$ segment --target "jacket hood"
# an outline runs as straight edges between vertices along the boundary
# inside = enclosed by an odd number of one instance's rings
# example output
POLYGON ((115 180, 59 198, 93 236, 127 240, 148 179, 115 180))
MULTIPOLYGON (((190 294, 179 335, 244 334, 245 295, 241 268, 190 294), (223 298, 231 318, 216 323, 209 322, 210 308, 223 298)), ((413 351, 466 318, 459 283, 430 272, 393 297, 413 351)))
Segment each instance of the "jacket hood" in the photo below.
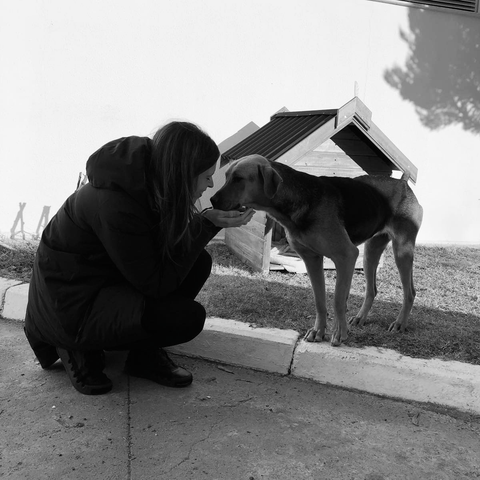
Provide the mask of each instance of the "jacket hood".
POLYGON ((102 189, 121 190, 142 203, 148 202, 148 193, 146 177, 146 170, 151 157, 152 149, 152 140, 147 137, 130 136, 111 141, 99 149, 89 157, 86 167, 87 176, 90 183, 93 187, 102 189))

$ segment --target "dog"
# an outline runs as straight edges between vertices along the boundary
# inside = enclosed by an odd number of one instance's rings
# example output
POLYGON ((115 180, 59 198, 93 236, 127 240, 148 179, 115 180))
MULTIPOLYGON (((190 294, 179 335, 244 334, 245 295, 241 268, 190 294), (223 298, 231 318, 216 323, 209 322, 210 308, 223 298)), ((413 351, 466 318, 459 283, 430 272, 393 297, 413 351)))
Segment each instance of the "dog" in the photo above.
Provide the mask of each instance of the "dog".
POLYGON ((246 207, 264 211, 285 229, 288 242, 304 261, 311 282, 316 308, 315 325, 306 332, 305 340, 311 342, 329 341, 326 331, 327 310, 323 264, 323 256, 329 257, 334 263, 337 271, 334 299, 334 325, 330 340, 333 346, 338 346, 348 338, 348 327, 346 318, 347 302, 356 261, 359 253, 357 246, 365 242, 363 263, 366 282, 366 289, 364 301, 357 315, 349 320, 350 325, 364 325, 377 292, 376 281, 376 271, 382 253, 390 241, 403 288, 403 303, 397 318, 389 327, 389 331, 400 332, 405 331, 415 296, 412 272, 416 237, 422 222, 423 210, 406 180, 387 177, 366 175, 354 178, 316 176, 298 171, 287 165, 270 161, 260 155, 250 155, 234 162, 227 168, 225 185, 210 199, 215 209, 234 210, 246 207))

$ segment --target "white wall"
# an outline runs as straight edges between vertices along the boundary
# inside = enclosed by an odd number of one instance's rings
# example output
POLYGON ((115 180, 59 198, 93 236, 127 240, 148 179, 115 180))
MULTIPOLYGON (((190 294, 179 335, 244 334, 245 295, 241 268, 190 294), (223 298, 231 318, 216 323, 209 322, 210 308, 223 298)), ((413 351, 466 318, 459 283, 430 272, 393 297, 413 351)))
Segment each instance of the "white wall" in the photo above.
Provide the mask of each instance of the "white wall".
POLYGON ((419 168, 419 179, 415 190, 426 211, 419 241, 480 242, 480 194, 478 190, 480 138, 452 126, 434 133, 421 124, 412 106, 383 80, 384 70, 405 61, 407 46, 398 33, 401 28, 408 30, 408 8, 361 0, 299 0, 244 0, 237 2, 214 0, 173 2, 158 0, 120 1, 24 0, 20 2, 0 1, 0 56, 3 65, 0 80, 0 231, 9 231, 21 202, 26 202, 25 217, 27 231, 34 232, 44 205, 51 205, 53 214, 72 191, 89 155, 108 140, 127 135, 149 135, 161 124, 173 118, 185 118, 202 126, 219 143, 251 121, 262 127, 282 105, 292 110, 338 108, 352 98, 356 80, 360 99, 372 110, 374 121, 419 168))

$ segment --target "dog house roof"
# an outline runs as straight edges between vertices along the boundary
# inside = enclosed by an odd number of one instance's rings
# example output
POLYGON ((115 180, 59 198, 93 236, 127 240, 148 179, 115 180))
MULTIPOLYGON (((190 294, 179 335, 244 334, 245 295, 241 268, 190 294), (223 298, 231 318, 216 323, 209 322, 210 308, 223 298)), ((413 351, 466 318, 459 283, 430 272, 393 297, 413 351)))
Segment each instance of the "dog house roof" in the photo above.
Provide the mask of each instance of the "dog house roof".
POLYGON ((413 164, 380 130, 371 120, 372 112, 355 96, 352 100, 339 109, 287 112, 279 112, 273 115, 268 123, 246 138, 222 154, 221 165, 248 155, 257 154, 274 161, 295 147, 299 148, 299 144, 308 137, 315 136, 314 143, 320 145, 330 138, 342 148, 356 161, 361 165, 361 159, 350 146, 352 138, 362 140, 371 150, 370 161, 374 157, 376 162, 381 162, 391 169, 403 171, 406 178, 415 182, 417 177, 417 169, 413 164))

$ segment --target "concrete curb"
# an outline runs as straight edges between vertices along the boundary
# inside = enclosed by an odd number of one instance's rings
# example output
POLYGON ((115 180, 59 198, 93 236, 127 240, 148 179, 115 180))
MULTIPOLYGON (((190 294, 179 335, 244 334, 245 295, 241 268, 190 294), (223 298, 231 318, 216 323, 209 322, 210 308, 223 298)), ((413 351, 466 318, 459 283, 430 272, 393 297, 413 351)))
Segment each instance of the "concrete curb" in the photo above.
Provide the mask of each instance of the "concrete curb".
POLYGON ((6 318, 17 320, 24 320, 26 312, 29 284, 25 283, 9 287, 6 290, 4 298, 3 309, 0 309, 2 315, 6 318))
POLYGON ((325 343, 313 343, 301 342, 295 352, 292 368, 292 375, 324 383, 367 392, 379 395, 413 401, 431 403, 455 408, 480 415, 480 366, 453 361, 444 361, 436 359, 418 359, 402 355, 390 349, 367 347, 359 349, 343 346, 334 348, 325 343))
POLYGON ((16 285, 22 284, 20 283, 22 282, 9 279, 3 278, 0 277, 0 314, 2 314, 2 307, 4 306, 6 293, 8 289, 16 285))
POLYGON ((204 329, 195 339, 185 344, 180 345, 167 349, 174 353, 203 358, 229 364, 277 373, 285 375, 289 374, 292 360, 299 335, 297 331, 266 328, 254 328, 244 323, 233 320, 225 320, 217 318, 207 318, 204 329))
MULTIPOLYGON (((361 349, 343 346, 335 348, 326 343, 309 343, 299 340, 299 333, 292 330, 254 328, 242 322, 209 317, 201 334, 189 343, 169 348, 173 353, 206 359, 218 362, 302 378, 322 383, 408 401, 426 402, 457 409, 474 414, 480 414, 480 366, 432 359, 428 360, 406 357, 393 350, 369 347, 361 349)), ((24 321, 28 294, 28 284, 0 279, 0 298, 3 302, 3 312, 0 303, 0 312, 4 318, 24 321)))

